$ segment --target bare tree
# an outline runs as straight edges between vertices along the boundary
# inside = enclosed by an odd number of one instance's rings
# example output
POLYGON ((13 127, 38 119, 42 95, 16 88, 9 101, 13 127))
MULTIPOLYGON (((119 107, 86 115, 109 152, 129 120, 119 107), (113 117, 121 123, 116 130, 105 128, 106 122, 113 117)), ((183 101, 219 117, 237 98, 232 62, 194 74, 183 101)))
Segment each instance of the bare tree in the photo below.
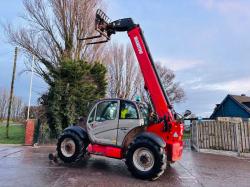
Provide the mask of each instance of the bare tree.
POLYGON ((159 62, 155 63, 156 69, 161 80, 163 87, 169 98, 172 103, 178 103, 184 100, 185 96, 184 90, 181 88, 179 82, 176 82, 175 80, 175 76, 174 72, 163 65, 159 62))
MULTIPOLYGON (((44 123, 46 123, 46 114, 45 107, 41 105, 37 105, 39 106, 30 106, 30 119, 38 119, 42 121, 44 123)), ((26 118, 27 120, 28 107, 29 106, 24 106, 21 114, 25 120, 26 118)))
POLYGON ((87 46, 85 41, 79 41, 78 38, 82 38, 91 35, 94 30, 94 22, 96 9, 102 6, 102 0, 24 0, 23 2, 26 14, 21 17, 26 21, 27 25, 16 30, 10 25, 6 26, 6 30, 10 43, 21 48, 29 59, 33 54, 37 60, 35 64, 35 72, 39 75, 49 84, 53 83, 53 76, 58 73, 57 71, 62 59, 83 60, 83 59, 89 62, 102 58, 103 49, 103 45, 97 45, 87 46))
POLYGON ((24 119, 24 115, 23 117, 22 112, 24 108, 24 104, 21 98, 15 96, 13 99, 13 101, 11 111, 11 119, 14 121, 22 121, 20 120, 24 119))
MULTIPOLYGON (((15 121, 19 121, 24 119, 23 113, 22 112, 24 108, 24 104, 23 100, 19 97, 15 96, 13 96, 13 100, 11 109, 10 118, 11 120, 15 121)), ((7 117, 7 113, 9 97, 9 94, 6 89, 1 89, 0 92, 0 121, 2 121, 6 119, 7 117)))
POLYGON ((1 89, 0 92, 0 121, 4 120, 6 118, 8 103, 8 99, 9 97, 7 91, 5 89, 1 89))
MULTIPOLYGON (((127 45, 125 50, 124 45, 120 45, 114 42, 109 51, 109 57, 105 60, 107 65, 108 73, 108 97, 118 97, 132 99, 137 95, 141 97, 142 101, 148 102, 148 97, 146 92, 144 88, 144 80, 138 65, 137 59, 135 59, 134 52, 131 45, 127 45)), ((164 89, 169 97, 172 103, 177 103, 183 101, 185 95, 184 90, 180 87, 179 83, 175 81, 175 76, 174 72, 162 65, 158 61, 155 65, 160 78, 164 89)))
POLYGON ((127 45, 126 48, 122 45, 116 44, 118 43, 113 43, 110 48, 109 51, 108 55, 105 61, 106 61, 106 65, 108 70, 108 88, 107 95, 110 97, 118 97, 132 99, 135 95, 137 91, 135 83, 136 84, 137 83, 136 79, 138 72, 138 66, 131 45, 127 45))

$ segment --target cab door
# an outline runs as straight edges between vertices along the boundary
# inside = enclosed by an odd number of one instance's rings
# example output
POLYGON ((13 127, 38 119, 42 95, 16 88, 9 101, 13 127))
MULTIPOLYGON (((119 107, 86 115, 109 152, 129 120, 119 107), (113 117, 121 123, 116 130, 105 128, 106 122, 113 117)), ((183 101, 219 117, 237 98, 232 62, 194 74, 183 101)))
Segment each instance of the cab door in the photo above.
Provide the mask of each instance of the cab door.
POLYGON ((136 127, 141 126, 144 124, 144 120, 140 118, 138 109, 134 103, 130 101, 124 100, 120 100, 120 106, 119 119, 119 123, 117 131, 118 136, 117 137, 117 146, 122 146, 123 141, 125 137, 130 131, 136 127))
POLYGON ((94 143, 108 145, 116 145, 118 122, 119 108, 119 104, 118 100, 105 100, 96 104, 96 105, 92 110, 90 114, 88 119, 87 126, 88 133, 92 142, 94 143))

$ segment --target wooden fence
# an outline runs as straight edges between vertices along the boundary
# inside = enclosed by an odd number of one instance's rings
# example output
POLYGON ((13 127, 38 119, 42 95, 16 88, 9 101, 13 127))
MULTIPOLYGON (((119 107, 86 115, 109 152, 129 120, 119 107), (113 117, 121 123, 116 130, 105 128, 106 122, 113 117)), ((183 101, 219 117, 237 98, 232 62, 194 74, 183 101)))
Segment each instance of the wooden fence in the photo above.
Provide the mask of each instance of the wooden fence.
POLYGON ((244 121, 238 118, 234 119, 228 118, 220 118, 217 120, 195 121, 192 122, 191 135, 191 146, 198 151, 201 149, 211 149, 218 150, 231 151, 238 152, 239 156, 242 153, 250 153, 250 121, 244 121))

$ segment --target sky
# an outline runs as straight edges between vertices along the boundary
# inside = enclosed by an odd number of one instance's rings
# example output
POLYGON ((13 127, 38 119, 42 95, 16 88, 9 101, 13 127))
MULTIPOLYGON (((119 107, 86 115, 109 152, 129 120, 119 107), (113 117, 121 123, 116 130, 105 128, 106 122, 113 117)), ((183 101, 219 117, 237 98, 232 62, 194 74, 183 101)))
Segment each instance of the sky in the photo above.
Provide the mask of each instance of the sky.
MULTIPOLYGON (((134 22, 139 23, 142 28, 154 60, 162 63, 168 68, 173 70, 176 75, 176 79, 184 89, 186 97, 184 102, 175 105, 175 109, 180 113, 188 109, 198 116, 209 117, 213 111, 215 104, 220 103, 227 94, 243 94, 250 95, 250 76, 249 72, 250 68, 250 0, 177 0, 173 1, 167 0, 159 0, 155 1, 151 0, 105 0, 106 12, 112 20, 128 17, 133 18, 134 22)), ((0 29, 0 71, 0 88, 4 88, 9 89, 13 62, 14 47, 7 44, 2 27, 0 29)), ((12 0, 10 1, 1 1, 0 12, 0 19, 1 23, 9 21, 16 24, 21 22, 19 16, 23 11, 22 0, 12 0)), ((30 73, 20 73, 24 68, 24 59, 19 56, 18 61, 15 94, 23 98, 26 103, 28 102, 28 94, 30 73)), ((42 92, 46 90, 46 86, 39 78, 35 78, 33 90, 32 103, 35 104, 37 99, 42 92)), ((119 33, 111 39, 122 43, 130 43, 129 39, 125 33, 119 33)))

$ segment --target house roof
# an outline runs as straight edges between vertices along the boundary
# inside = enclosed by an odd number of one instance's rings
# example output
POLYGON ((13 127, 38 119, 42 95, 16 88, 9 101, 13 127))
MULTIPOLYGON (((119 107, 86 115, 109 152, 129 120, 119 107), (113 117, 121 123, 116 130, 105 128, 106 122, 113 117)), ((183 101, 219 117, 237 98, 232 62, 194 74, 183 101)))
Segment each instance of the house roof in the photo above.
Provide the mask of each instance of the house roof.
POLYGON ((218 110, 219 110, 226 100, 228 98, 230 98, 234 101, 242 108, 248 113, 250 114, 250 97, 248 96, 242 95, 238 96, 240 95, 232 95, 228 94, 224 99, 219 106, 215 108, 211 116, 210 117, 210 118, 214 118, 213 117, 218 110))
POLYGON ((246 110, 250 113, 250 104, 249 106, 250 102, 250 97, 246 96, 231 95, 228 96, 230 96, 236 101, 246 110))

